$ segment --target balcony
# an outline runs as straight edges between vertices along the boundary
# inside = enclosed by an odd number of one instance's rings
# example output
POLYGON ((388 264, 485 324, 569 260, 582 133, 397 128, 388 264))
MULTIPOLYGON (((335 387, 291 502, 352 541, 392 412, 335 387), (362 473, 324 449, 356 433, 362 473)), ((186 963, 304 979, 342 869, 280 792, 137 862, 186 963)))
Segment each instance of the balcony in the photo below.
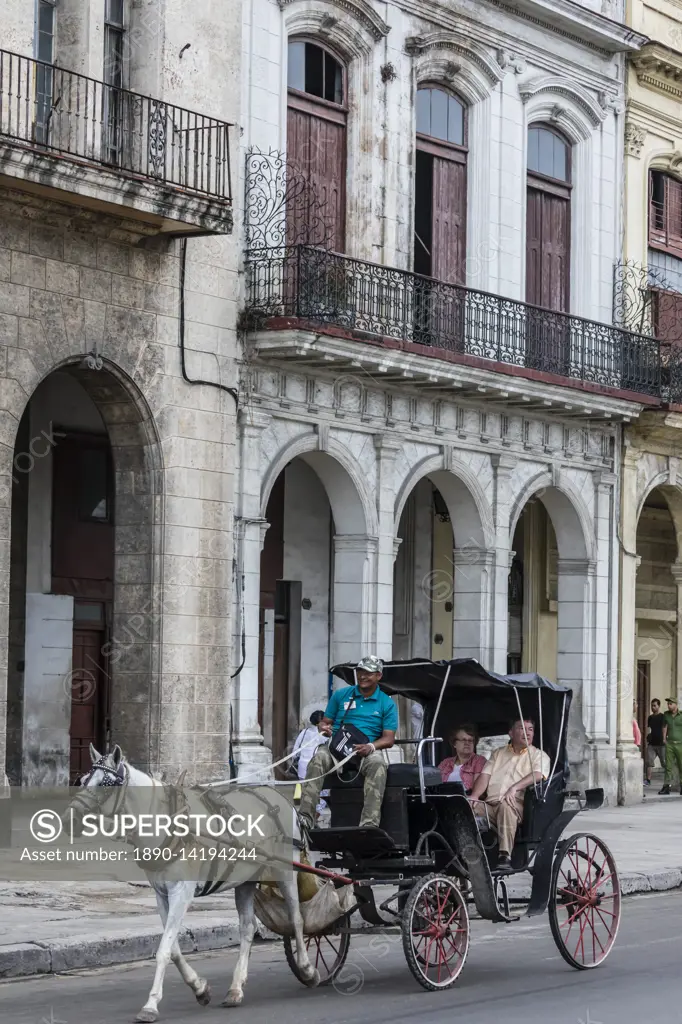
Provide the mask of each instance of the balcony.
POLYGON ((100 81, 8 51, 0 50, 0 183, 51 198, 147 222, 158 232, 189 233, 200 231, 226 233, 232 230, 232 200, 229 145, 229 124, 176 105, 108 85, 100 81))
POLYGON ((438 370, 430 371, 423 356, 485 371, 489 380, 491 371, 547 384, 567 386, 620 399, 641 400, 648 404, 661 398, 661 346, 653 337, 563 313, 550 311, 515 300, 415 275, 408 272, 359 260, 315 246, 302 244, 251 250, 247 255, 247 308, 252 326, 276 328, 284 332, 312 330, 352 341, 359 358, 357 343, 363 341, 417 356, 423 377, 431 383, 438 381, 438 370))

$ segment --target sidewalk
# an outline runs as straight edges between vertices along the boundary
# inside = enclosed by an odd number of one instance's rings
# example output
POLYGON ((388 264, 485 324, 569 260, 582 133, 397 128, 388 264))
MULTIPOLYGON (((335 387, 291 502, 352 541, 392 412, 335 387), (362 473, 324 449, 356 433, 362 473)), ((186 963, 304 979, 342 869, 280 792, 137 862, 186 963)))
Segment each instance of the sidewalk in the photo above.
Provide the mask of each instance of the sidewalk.
MULTIPOLYGON (((155 952, 161 929, 153 895, 144 880, 137 884, 99 883, 48 885, 0 885, 0 979, 104 966, 150 958, 155 952)), ((580 814, 569 827, 568 834, 585 830, 596 834, 606 842, 617 860, 624 892, 629 893, 668 889, 682 885, 682 796, 658 797, 652 793, 642 804, 629 808, 612 808, 580 814)), ((238 925, 232 892, 195 901, 186 918, 186 928, 180 939, 183 951, 190 952, 230 947, 238 944, 238 925)), ((276 938, 260 928, 260 938, 276 938)), ((526 887, 521 877, 514 886, 526 887)))

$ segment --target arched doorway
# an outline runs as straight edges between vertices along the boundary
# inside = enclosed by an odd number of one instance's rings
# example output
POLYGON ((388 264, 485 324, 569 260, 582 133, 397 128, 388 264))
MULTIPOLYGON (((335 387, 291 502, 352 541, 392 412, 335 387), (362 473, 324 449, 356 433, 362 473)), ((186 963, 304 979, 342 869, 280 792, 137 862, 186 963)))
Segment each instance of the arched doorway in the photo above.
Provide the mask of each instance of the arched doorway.
POLYGON ((125 746, 127 757, 142 767, 155 762, 153 705, 158 699, 160 617, 155 587, 155 530, 162 510, 155 499, 162 487, 160 454, 148 410, 129 382, 114 369, 83 360, 52 372, 36 389, 25 408, 15 439, 12 481, 7 734, 7 770, 12 784, 64 785, 78 777, 89 765, 89 743, 104 749, 112 737, 125 746))
MULTIPOLYGON (((608 633, 606 629, 595 629, 595 598, 598 563, 594 553, 596 544, 589 526, 589 515, 578 495, 554 485, 548 477, 544 482, 538 481, 518 502, 510 524, 511 549, 520 560, 522 579, 521 608, 514 609, 521 619, 521 670, 542 674, 573 691, 568 730, 569 753, 574 780, 593 785, 615 766, 615 758, 609 768, 595 743, 604 742, 609 733, 609 698, 607 681, 608 633)), ((510 616, 509 636, 513 635, 510 616)))
POLYGON ((536 672, 550 679, 556 679, 557 671, 558 554, 556 537, 552 521, 540 499, 532 499, 525 507, 516 526, 512 543, 513 556, 509 576, 508 599, 508 648, 507 669, 509 673, 536 672))
POLYGON ((271 749, 275 760, 281 757, 313 710, 325 708, 329 693, 328 667, 335 662, 358 659, 371 641, 373 617, 370 596, 371 582, 374 577, 377 546, 376 537, 367 534, 365 510, 351 477, 331 455, 317 451, 294 457, 276 477, 268 493, 264 515, 268 525, 260 557, 258 720, 265 744, 271 749))
POLYGON ((678 541, 675 519, 682 523, 679 517, 682 501, 675 488, 664 486, 653 489, 645 499, 637 525, 636 551, 639 561, 636 578, 635 613, 635 671, 632 693, 635 711, 644 739, 646 735, 651 700, 657 697, 665 711, 665 697, 677 694, 677 673, 681 651, 678 644, 679 629, 678 625, 680 573, 678 541))

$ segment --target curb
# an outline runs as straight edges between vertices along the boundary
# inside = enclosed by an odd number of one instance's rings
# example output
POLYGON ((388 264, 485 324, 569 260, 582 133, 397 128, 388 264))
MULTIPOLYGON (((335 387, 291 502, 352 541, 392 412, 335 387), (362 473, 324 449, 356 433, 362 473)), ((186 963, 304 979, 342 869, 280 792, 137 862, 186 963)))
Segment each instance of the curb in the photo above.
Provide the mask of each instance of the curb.
MULTIPOLYGON (((0 946, 0 979, 16 979, 88 969, 102 968, 147 960, 154 958, 161 933, 158 927, 148 928, 143 926, 136 930, 128 929, 116 934, 93 939, 91 935, 86 935, 20 944, 0 946)), ((232 948, 239 945, 239 928, 237 919, 225 924, 185 928, 178 938, 182 951, 187 954, 232 948)), ((621 876, 621 887, 623 895, 671 890, 682 886, 682 869, 672 869, 649 873, 626 873, 621 876)), ((258 923, 255 942, 274 942, 282 939, 258 923)))

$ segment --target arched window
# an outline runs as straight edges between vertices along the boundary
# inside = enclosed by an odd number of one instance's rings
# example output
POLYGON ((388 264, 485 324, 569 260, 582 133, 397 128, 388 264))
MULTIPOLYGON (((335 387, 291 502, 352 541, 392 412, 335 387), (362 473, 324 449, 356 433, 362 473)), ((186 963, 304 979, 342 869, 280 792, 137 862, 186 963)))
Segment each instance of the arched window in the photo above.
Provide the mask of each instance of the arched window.
POLYGON ((288 47, 288 104, 287 159, 304 186, 305 196, 298 196, 288 212, 288 239, 293 243, 325 244, 336 251, 344 252, 345 240, 346 118, 346 75, 344 67, 334 55, 318 44, 302 40, 290 40, 288 47))
POLYGON ((466 108, 456 96, 437 86, 426 85, 418 88, 416 98, 416 120, 417 142, 415 182, 415 218, 414 265, 415 272, 453 283, 465 284, 466 234, 466 165, 467 161, 466 138, 467 125, 466 108))
POLYGON ((526 261, 526 302, 559 311, 569 311, 570 264, 571 180, 571 147, 567 140, 555 130, 543 125, 534 125, 528 129, 527 178, 526 261))

